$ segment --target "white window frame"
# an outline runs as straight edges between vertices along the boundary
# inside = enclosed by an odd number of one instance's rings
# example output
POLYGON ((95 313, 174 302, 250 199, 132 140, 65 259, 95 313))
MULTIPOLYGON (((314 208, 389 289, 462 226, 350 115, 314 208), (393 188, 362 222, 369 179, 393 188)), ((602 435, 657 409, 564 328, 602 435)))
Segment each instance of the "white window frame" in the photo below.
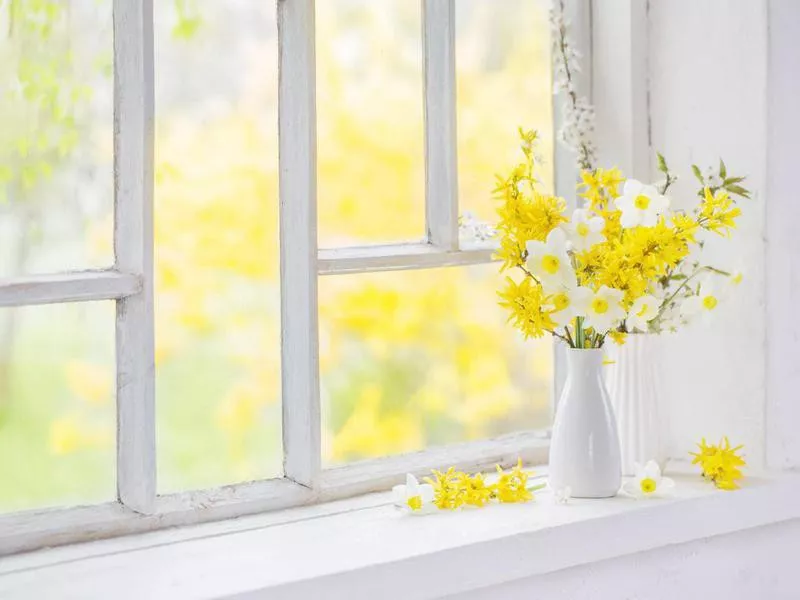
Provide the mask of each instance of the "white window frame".
MULTIPOLYGON (((205 490, 159 495, 156 484, 153 285, 153 158, 154 91, 153 0, 114 0, 114 84, 115 266, 111 269, 0 280, 0 307, 105 300, 116 300, 117 501, 92 506, 38 510, 0 515, 0 555, 55 545, 225 518, 334 499, 388 488, 408 472, 421 473, 448 465, 474 470, 514 462, 520 456, 529 463, 545 463, 549 446, 546 432, 522 432, 491 440, 454 445, 324 469, 321 464, 317 286, 318 276, 491 263, 493 250, 485 245, 459 245, 455 57, 455 0, 421 0, 423 21, 426 194, 426 238, 421 242, 349 248, 317 249, 315 64, 315 0, 278 0, 279 60, 280 263, 284 477, 205 490)), ((590 3, 574 0, 568 3, 574 36, 584 55, 585 74, 591 64, 590 3)), ((567 198, 573 197, 576 175, 573 156, 558 148, 556 154, 557 190, 567 198)), ((557 352, 557 381, 561 362, 557 352)))

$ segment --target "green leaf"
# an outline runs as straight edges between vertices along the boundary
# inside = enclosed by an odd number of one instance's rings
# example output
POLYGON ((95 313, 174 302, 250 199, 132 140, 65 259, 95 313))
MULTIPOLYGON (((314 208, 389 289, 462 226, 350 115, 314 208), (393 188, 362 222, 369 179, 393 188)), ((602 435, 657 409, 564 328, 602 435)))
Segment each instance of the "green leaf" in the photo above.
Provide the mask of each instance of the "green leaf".
POLYGON ((697 178, 701 185, 705 186, 705 182, 702 174, 700 169, 697 165, 693 164, 692 163, 691 167, 694 174, 696 178, 697 178))
POLYGON ((719 174, 722 179, 725 179, 727 176, 727 171, 726 166, 723 160, 720 157, 719 166, 719 174))
POLYGON ((668 173, 668 168, 666 164, 665 160, 662 154, 658 152, 657 151, 658 169, 658 170, 666 174, 668 173))
POLYGON ((746 198, 750 198, 750 191, 738 185, 725 186, 727 190, 733 193, 746 198))
POLYGON ((723 186, 727 186, 733 184, 739 183, 745 180, 747 178, 745 177, 729 177, 731 178, 726 178, 723 182, 723 186))

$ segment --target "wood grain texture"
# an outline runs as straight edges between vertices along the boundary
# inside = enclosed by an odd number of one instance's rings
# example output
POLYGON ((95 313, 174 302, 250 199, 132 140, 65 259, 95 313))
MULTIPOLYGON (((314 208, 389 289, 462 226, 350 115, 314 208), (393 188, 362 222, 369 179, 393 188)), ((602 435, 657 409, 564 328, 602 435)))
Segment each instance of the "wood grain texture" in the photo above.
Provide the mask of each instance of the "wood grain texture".
POLYGON ((117 410, 117 488, 119 501, 128 508, 143 513, 153 512, 156 493, 154 386, 153 251, 153 141, 154 107, 153 24, 152 0, 115 0, 113 7, 114 39, 114 145, 115 209, 114 244, 117 270, 139 274, 142 284, 141 293, 118 300, 116 326, 117 410))
POLYGON ((315 499, 309 489, 285 479, 276 479, 233 485, 212 489, 159 496, 155 504, 153 514, 145 515, 126 507, 118 502, 89 506, 32 511, 0 516, 0 556, 30 551, 40 548, 97 540, 173 527, 218 521, 305 504, 315 499))
POLYGON ((21 277, 0 280, 0 307, 35 305, 70 302, 119 299, 138 294, 142 289, 141 276, 111 270, 74 272, 52 275, 41 275, 21 277))
POLYGON ((318 265, 320 275, 329 275, 345 273, 354 273, 463 266, 495 262, 493 255, 496 250, 496 244, 486 244, 466 246, 457 251, 448 251, 432 244, 420 243, 410 243, 379 246, 371 246, 320 250, 318 265))
POLYGON ((284 472, 287 477, 305 486, 314 487, 321 461, 319 386, 317 279, 316 118, 315 95, 315 25, 313 0, 279 0, 278 5, 279 49, 279 116, 281 296, 282 388, 284 472))
POLYGON ((455 15, 454 0, 422 0, 423 17, 424 74, 425 98, 424 110, 425 132, 426 181, 426 218, 428 242, 451 251, 458 247, 458 196, 455 52, 455 15))

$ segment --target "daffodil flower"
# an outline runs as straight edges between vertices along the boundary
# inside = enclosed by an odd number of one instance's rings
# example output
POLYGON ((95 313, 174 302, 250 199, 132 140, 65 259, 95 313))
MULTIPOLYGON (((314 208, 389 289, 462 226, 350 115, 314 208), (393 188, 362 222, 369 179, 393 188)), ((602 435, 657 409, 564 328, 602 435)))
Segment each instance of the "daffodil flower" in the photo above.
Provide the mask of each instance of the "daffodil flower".
POLYGON ((605 226, 605 221, 602 217, 594 216, 585 209, 576 209, 573 213, 570 223, 565 226, 569 240, 576 251, 584 251, 596 244, 603 242, 605 238, 603 234, 603 230, 605 226))
POLYGON ((666 211, 670 203, 668 198, 658 193, 657 189, 651 185, 646 185, 636 180, 629 179, 624 183, 622 195, 615 199, 615 205, 621 212, 620 223, 623 228, 628 228, 639 226, 651 227, 657 224, 659 216, 666 211))
POLYGON ((698 293, 683 300, 681 307, 681 315, 688 318, 701 314, 707 315, 714 312, 718 307, 721 297, 715 286, 710 282, 705 282, 700 285, 698 293))
POLYGON ((393 504, 397 507, 411 514, 425 514, 433 511, 434 488, 429 484, 420 484, 416 477, 411 474, 407 474, 406 479, 406 484, 397 485, 392 488, 393 504))
POLYGON ((546 290, 554 290, 573 283, 576 278, 566 248, 566 236, 563 230, 556 228, 548 234, 546 242, 532 240, 527 242, 526 247, 528 254, 526 265, 530 271, 541 283, 546 290))
POLYGON ((674 487, 674 481, 666 477, 662 477, 661 470, 658 464, 654 461, 650 460, 643 466, 637 463, 635 464, 636 472, 634 479, 626 481, 623 485, 623 491, 636 498, 646 498, 662 496, 674 487))
POLYGON ((570 323, 576 316, 580 316, 578 306, 585 306, 588 300, 592 295, 592 290, 587 287, 574 286, 564 286, 547 297, 547 301, 550 308, 549 316, 556 325, 560 326, 564 326, 570 323))
POLYGON ((625 318, 625 311, 621 303, 624 293, 620 290, 610 288, 606 286, 602 286, 595 292, 587 294, 583 297, 578 298, 577 307, 578 313, 586 318, 585 326, 593 328, 598 334, 604 334, 611 329, 615 323, 625 318))
POLYGON ((628 313, 627 320, 628 330, 636 329, 643 332, 648 331, 648 323, 657 316, 659 308, 659 301, 653 295, 645 295, 636 299, 633 303, 628 313))

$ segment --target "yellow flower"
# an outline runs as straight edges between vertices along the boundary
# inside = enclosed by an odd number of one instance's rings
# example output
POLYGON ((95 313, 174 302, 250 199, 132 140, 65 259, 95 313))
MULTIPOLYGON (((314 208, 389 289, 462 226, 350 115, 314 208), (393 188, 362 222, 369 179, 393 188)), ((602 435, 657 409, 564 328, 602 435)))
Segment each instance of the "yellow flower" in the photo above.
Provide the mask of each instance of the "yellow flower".
POLYGON ((498 500, 503 503, 513 503, 526 502, 533 499, 533 495, 531 491, 527 489, 528 478, 530 474, 522 470, 522 462, 520 457, 516 466, 507 473, 503 471, 499 465, 497 466, 498 476, 498 480, 495 486, 495 493, 498 500))
POLYGON ((510 311, 509 321, 522 332, 526 338, 539 338, 546 332, 553 330, 556 326, 549 312, 545 311, 543 307, 546 303, 546 297, 543 292, 541 285, 526 276, 519 285, 512 278, 506 277, 506 288, 497 293, 501 300, 500 305, 510 311))
POLYGON ((617 330, 610 330, 607 335, 616 344, 620 346, 625 344, 627 335, 628 333, 617 330))
POLYGON ((437 508, 445 510, 454 510, 464 505, 467 497, 466 491, 462 484, 462 474, 456 472, 454 467, 450 467, 445 473, 433 469, 434 479, 426 478, 424 480, 433 487, 434 493, 433 503, 437 508))
POLYGON ((694 457, 692 464, 700 464, 703 477, 713 482, 718 489, 731 490, 739 488, 737 481, 745 477, 740 469, 746 465, 744 458, 736 453, 744 447, 740 445, 732 448, 728 438, 724 437, 718 445, 708 445, 704 437, 698 445, 699 452, 690 454, 694 457))
POLYGON ((712 194, 711 189, 705 186, 703 202, 700 207, 700 212, 698 220, 698 225, 710 231, 723 235, 729 235, 731 230, 736 227, 735 219, 741 215, 741 209, 735 206, 734 202, 726 191, 721 189, 712 194))
POLYGON ((464 492, 464 501, 466 505, 482 507, 489 503, 494 494, 495 486, 485 484, 484 476, 480 473, 470 476, 464 473, 459 473, 458 477, 460 485, 464 492))

